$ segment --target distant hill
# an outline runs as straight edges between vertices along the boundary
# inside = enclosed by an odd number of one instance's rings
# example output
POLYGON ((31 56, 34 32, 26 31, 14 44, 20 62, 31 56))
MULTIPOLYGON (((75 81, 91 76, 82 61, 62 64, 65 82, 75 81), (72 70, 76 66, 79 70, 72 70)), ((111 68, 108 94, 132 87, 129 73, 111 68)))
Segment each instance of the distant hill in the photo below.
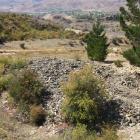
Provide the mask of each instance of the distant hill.
POLYGON ((59 25, 55 23, 35 16, 31 16, 26 14, 12 13, 0 13, 0 44, 5 42, 8 41, 24 40, 31 39, 38 39, 63 38, 77 38, 79 37, 76 33, 68 31, 65 31, 62 25, 60 27, 59 25))
POLYGON ((39 38, 39 39, 55 37, 55 34, 57 34, 62 30, 60 27, 49 21, 44 20, 42 19, 27 15, 23 14, 5 13, 0 13, 0 43, 7 41, 16 40, 23 40, 35 38, 39 38))
POLYGON ((125 0, 0 0, 0 10, 3 11, 21 12, 46 12, 49 10, 53 9, 70 10, 75 10, 79 9, 82 10, 95 10, 109 12, 115 12, 119 10, 119 7, 123 5, 125 0))

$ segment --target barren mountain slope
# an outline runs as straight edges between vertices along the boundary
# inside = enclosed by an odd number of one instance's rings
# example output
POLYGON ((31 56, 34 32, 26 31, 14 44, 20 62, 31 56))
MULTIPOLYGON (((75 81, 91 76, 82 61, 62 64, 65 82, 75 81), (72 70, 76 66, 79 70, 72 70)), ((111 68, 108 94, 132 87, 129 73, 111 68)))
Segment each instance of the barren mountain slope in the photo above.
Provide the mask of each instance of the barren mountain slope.
POLYGON ((26 12, 44 12, 48 10, 49 9, 55 9, 72 10, 80 9, 83 10, 89 10, 93 9, 96 10, 100 10, 110 12, 108 11, 114 12, 118 11, 119 7, 122 6, 125 0, 90 0, 0 0, 0 9, 3 11, 9 11, 26 12))

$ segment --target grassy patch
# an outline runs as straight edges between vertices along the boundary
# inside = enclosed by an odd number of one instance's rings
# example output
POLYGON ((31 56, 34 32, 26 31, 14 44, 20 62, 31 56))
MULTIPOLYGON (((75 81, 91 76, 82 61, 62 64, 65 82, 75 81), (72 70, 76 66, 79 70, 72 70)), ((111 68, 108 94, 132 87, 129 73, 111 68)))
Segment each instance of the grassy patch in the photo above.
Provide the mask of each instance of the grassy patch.
POLYGON ((74 129, 68 130, 66 130, 62 135, 58 136, 55 137, 50 139, 51 140, 119 140, 119 136, 118 138, 116 131, 114 129, 110 128, 106 128, 102 129, 102 132, 100 133, 98 133, 98 135, 94 132, 88 132, 85 125, 80 125, 76 126, 74 129))
POLYGON ((23 68, 27 65, 27 61, 24 59, 16 57, 4 56, 6 57, 0 57, 0 65, 1 65, 3 69, 3 73, 8 70, 11 71, 16 69, 19 70, 23 68))

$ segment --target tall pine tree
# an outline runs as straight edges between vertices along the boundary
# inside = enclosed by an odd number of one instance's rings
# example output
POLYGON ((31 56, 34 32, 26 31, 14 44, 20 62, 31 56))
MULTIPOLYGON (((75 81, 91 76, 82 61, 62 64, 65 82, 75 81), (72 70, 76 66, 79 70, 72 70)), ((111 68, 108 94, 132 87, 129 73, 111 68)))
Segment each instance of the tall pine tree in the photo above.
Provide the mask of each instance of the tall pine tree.
POLYGON ((133 47, 133 50, 128 50, 128 51, 124 53, 124 56, 133 64, 140 65, 140 0, 127 0, 127 6, 128 8, 121 7, 120 10, 121 14, 120 17, 120 23, 122 28, 126 35, 126 36, 130 41, 133 47))
POLYGON ((85 42, 87 43, 87 47, 86 48, 88 56, 91 60, 102 61, 104 61, 106 57, 107 53, 107 49, 109 45, 107 42, 107 39, 105 31, 104 26, 101 25, 99 21, 97 21, 93 26, 93 27, 92 31, 88 34, 87 34, 85 38, 85 42))

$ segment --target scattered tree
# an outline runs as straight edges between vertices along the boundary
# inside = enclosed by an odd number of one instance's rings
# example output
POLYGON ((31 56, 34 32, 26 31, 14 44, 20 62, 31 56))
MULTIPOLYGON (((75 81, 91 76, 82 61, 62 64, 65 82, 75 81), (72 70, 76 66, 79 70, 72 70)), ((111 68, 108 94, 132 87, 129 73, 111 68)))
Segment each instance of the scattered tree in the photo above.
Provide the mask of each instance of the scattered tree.
POLYGON ((86 48, 88 56, 91 60, 102 61, 104 61, 107 55, 107 49, 109 45, 107 42, 107 39, 104 27, 103 24, 102 26, 98 20, 93 26, 93 27, 92 31, 88 34, 87 34, 85 38, 85 42, 87 43, 87 47, 86 48))
POLYGON ((126 8, 122 7, 120 9, 121 13, 120 18, 120 23, 123 30, 126 34, 126 36, 130 41, 133 47, 133 50, 129 50, 124 53, 124 55, 130 62, 131 63, 139 66, 140 65, 140 61, 138 61, 140 58, 140 0, 127 0, 127 5, 128 9, 126 11, 126 8))

